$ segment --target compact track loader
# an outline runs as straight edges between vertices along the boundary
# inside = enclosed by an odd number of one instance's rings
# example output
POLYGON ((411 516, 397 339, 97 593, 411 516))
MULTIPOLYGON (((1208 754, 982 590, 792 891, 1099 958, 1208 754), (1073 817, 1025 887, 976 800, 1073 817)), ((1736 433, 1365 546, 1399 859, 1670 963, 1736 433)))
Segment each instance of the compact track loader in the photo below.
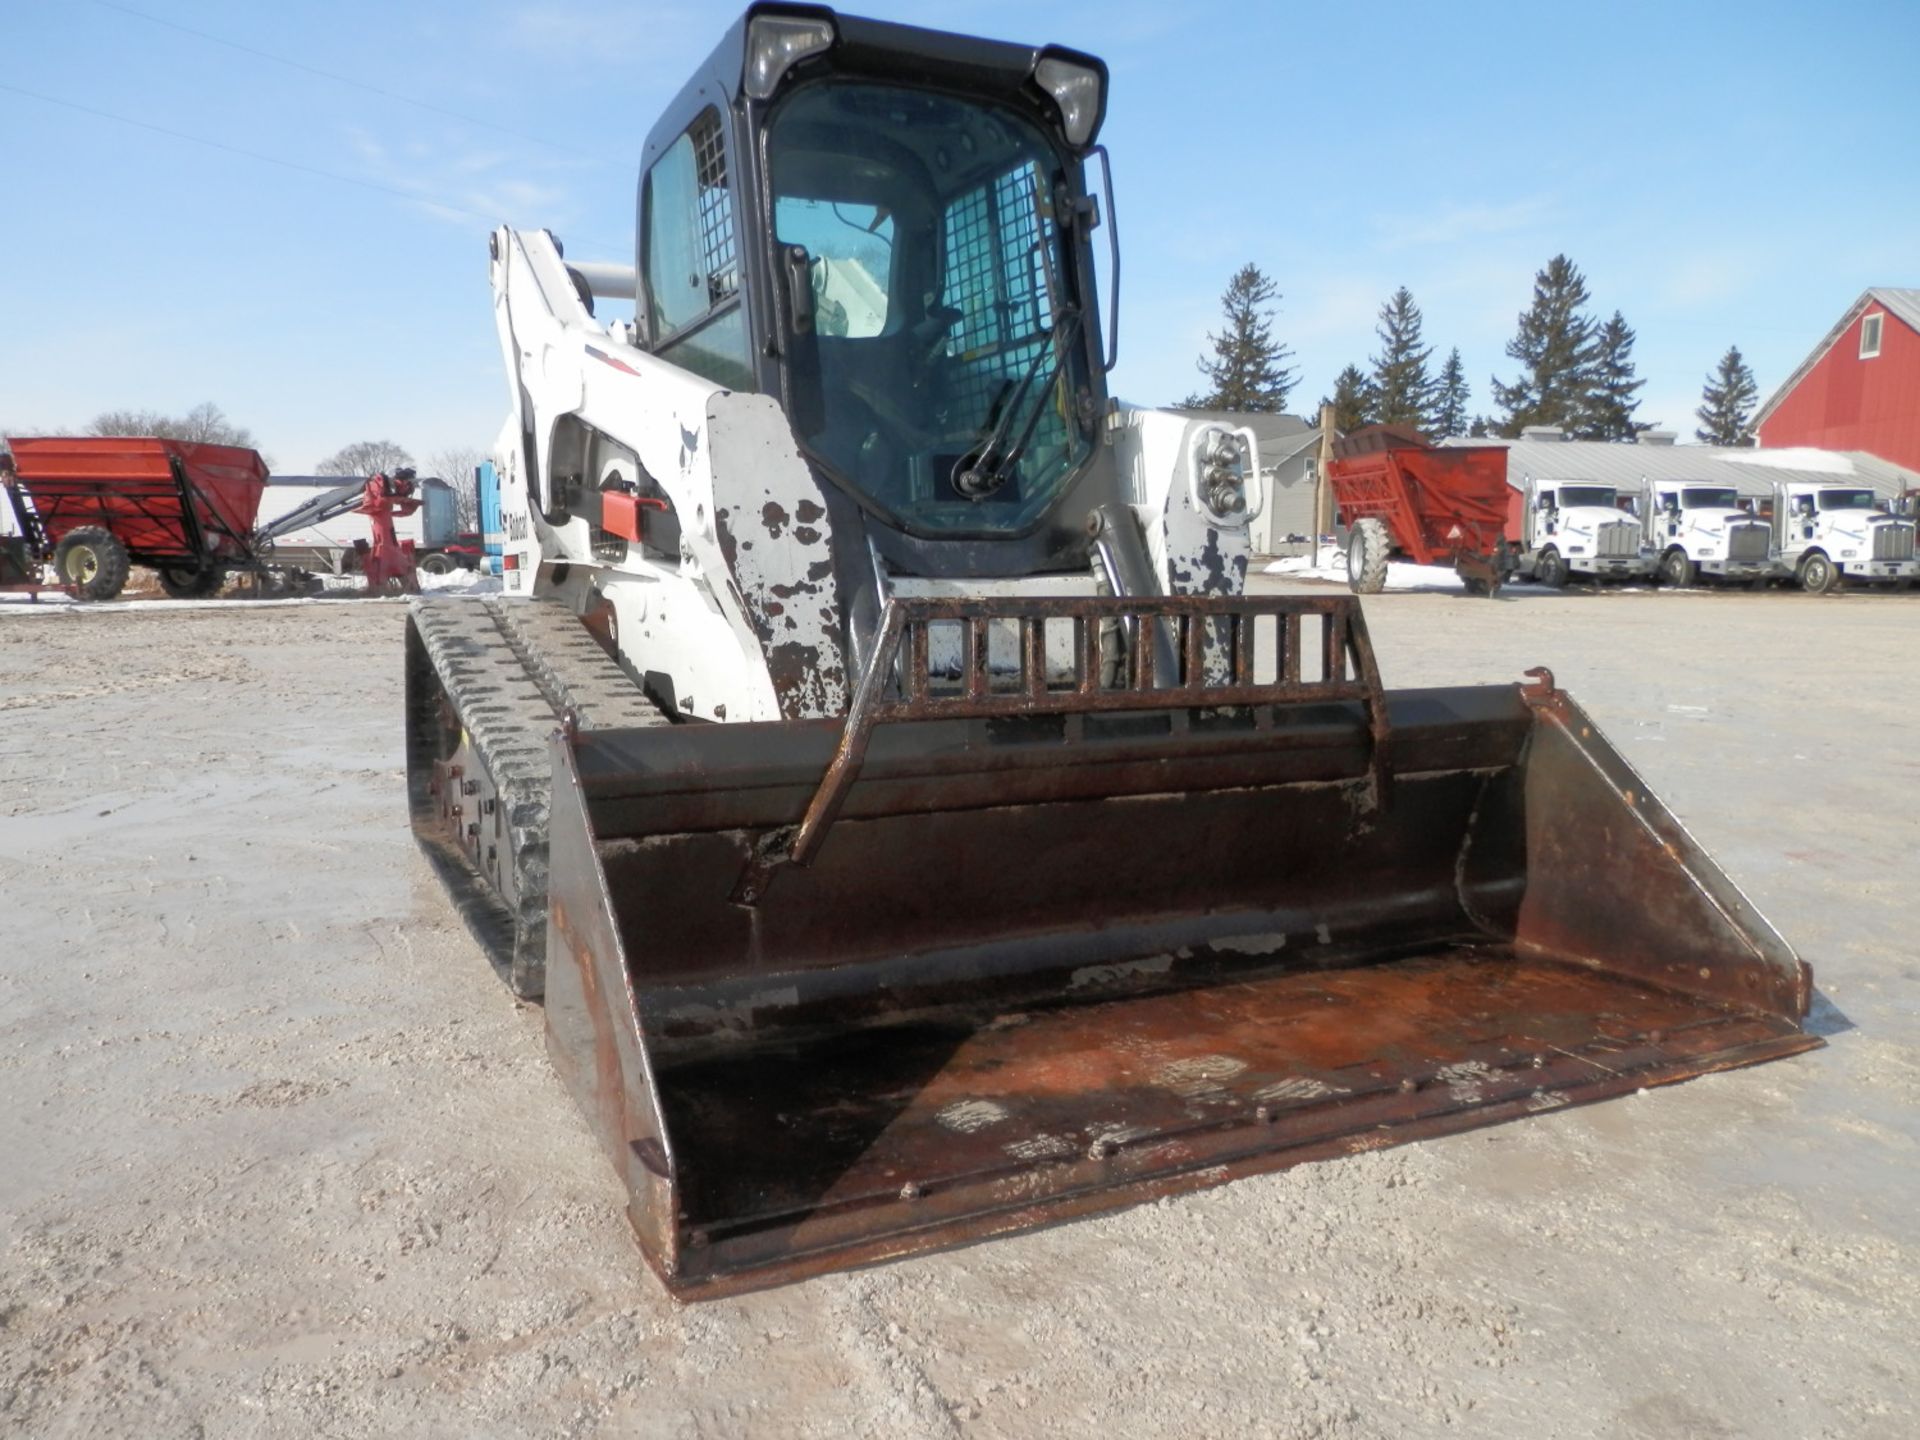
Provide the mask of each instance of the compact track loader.
POLYGON ((1808 1049, 1809 972, 1543 670, 1518 686, 1385 691, 1356 596, 1249 596, 1247 523, 1263 495, 1251 434, 1108 399, 1118 249, 1099 136, 1108 76, 1091 58, 765 4, 748 10, 662 118, 644 148, 636 268, 569 262, 549 233, 495 232, 490 271, 512 402, 499 450, 509 594, 414 604, 407 647, 413 824, 517 994, 544 997, 551 1054, 626 1183, 643 1251, 676 1296, 713 1295, 958 1242, 1284 1166, 1504 1119, 1808 1049), (630 301, 632 317, 596 318, 596 301, 630 301))

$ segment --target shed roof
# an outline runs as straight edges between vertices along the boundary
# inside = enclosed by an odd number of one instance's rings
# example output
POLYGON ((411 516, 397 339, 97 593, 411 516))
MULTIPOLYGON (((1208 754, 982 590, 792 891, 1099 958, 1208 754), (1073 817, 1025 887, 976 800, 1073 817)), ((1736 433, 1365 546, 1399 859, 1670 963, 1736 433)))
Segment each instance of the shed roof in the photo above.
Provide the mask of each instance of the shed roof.
POLYGON ((1829 351, 1862 312, 1874 303, 1900 320, 1916 333, 1920 333, 1920 288, 1869 287, 1843 314, 1827 334, 1759 409, 1752 423, 1756 430, 1829 351))

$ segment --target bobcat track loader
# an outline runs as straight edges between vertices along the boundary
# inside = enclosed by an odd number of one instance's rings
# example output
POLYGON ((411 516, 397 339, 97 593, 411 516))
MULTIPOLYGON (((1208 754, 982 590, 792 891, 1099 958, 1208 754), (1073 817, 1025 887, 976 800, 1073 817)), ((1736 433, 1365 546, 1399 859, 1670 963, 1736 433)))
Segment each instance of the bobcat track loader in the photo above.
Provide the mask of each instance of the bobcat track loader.
POLYGON ((960 1242, 1281 1167, 1522 1115, 1804 1050, 1810 973, 1543 670, 1525 685, 1384 691, 1355 596, 1249 596, 1247 521, 1263 498, 1251 434, 1108 399, 1115 220, 1099 144, 1108 74, 1095 58, 842 17, 817 7, 756 5, 734 26, 656 126, 643 152, 636 267, 569 262, 549 233, 495 232, 490 275, 513 403, 500 447, 507 595, 414 603, 407 641, 410 791, 414 828, 517 994, 543 997, 551 1055, 625 1182, 644 1254, 676 1296, 709 1296, 960 1242))

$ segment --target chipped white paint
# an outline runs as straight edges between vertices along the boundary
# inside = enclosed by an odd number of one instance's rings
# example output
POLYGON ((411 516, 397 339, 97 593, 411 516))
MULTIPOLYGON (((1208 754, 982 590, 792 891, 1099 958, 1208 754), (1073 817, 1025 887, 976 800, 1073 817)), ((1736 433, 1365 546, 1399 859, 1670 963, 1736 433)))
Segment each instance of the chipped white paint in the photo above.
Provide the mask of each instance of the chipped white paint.
POLYGON ((715 528, 787 718, 807 718, 843 713, 848 701, 847 659, 841 639, 843 611, 824 494, 800 452, 783 411, 771 397, 722 393, 709 401, 715 528))
POLYGON ((952 1102, 937 1112, 937 1120, 948 1129, 963 1133, 973 1133, 1005 1120, 1009 1112, 997 1102, 981 1098, 952 1102))
POLYGON ((1335 1086, 1312 1077, 1301 1076, 1288 1078, 1253 1091, 1254 1099, 1269 1103, 1282 1103, 1303 1102, 1349 1093, 1345 1087, 1335 1086))
POLYGON ((1562 1092, 1542 1089, 1534 1091, 1528 1098, 1527 1105, 1529 1111, 1536 1112, 1563 1107, 1569 1103, 1568 1097, 1562 1092))
MULTIPOLYGON (((749 585, 736 579, 716 520, 722 508, 753 501, 756 516, 768 493, 813 485, 778 404, 768 397, 736 394, 632 346, 628 326, 600 324, 581 304, 551 237, 544 232, 496 230, 492 277, 496 322, 507 373, 510 415, 496 446, 507 553, 519 559, 508 588, 558 596, 581 608, 594 590, 612 605, 618 644, 636 667, 669 675, 684 713, 733 721, 781 719, 781 698, 768 657, 785 632, 763 644, 767 618, 760 603, 799 556, 771 551, 749 585), (551 491, 556 425, 565 420, 589 428, 604 443, 627 451, 644 475, 624 476, 668 501, 680 523, 680 554, 668 557, 630 543, 615 561, 595 554, 593 529, 582 515, 550 524, 528 485, 534 475, 551 491)), ((844 668, 837 648, 820 652, 816 676, 788 701, 820 714, 844 703, 844 668)), ((803 607, 796 619, 796 638, 812 646, 815 628, 831 628, 820 612, 838 604, 836 599, 803 607)), ((821 541, 798 573, 802 580, 826 550, 821 541)))
POLYGON ((1482 1099, 1485 1082, 1496 1074, 1491 1067, 1480 1061, 1462 1061, 1442 1067, 1437 1073, 1437 1078, 1446 1084, 1451 1098, 1464 1103, 1476 1103, 1482 1099))
MULTIPOLYGON (((1215 433, 1233 436, 1232 429, 1177 413, 1122 406, 1110 427, 1116 460, 1127 479, 1156 578, 1164 593, 1234 596, 1245 592, 1250 545, 1246 514, 1225 525, 1202 508, 1196 499, 1191 460, 1197 449, 1204 450, 1215 433)), ((1209 680, 1218 683, 1228 678, 1226 648, 1210 635, 1205 655, 1209 680)), ((1259 509, 1260 495, 1252 492, 1247 499, 1252 510, 1259 509)), ((1256 461, 1252 467, 1255 489, 1260 485, 1256 461)))
POLYGON ((1048 1134, 1041 1134, 1012 1142, 1003 1147, 1005 1153, 1017 1159, 1031 1161, 1065 1157, 1074 1153, 1076 1148, 1071 1140, 1063 1136, 1048 1134))
POLYGON ((755 1013, 764 1010, 788 1012, 800 1002, 797 986, 775 989, 755 992, 734 1003, 723 1005, 688 1002, 662 1010, 662 1019, 678 1027, 695 1027, 709 1032, 722 1031, 744 1034, 753 1030, 755 1013))
POLYGON ((1208 942, 1213 950, 1258 956, 1276 953, 1285 948, 1288 937, 1284 932, 1217 938, 1208 942))
POLYGON ((1091 986, 1109 986, 1141 976, 1163 974, 1170 970, 1174 957, 1168 953, 1132 961, 1083 967, 1070 973, 1068 989, 1078 989, 1091 986))
POLYGON ((1319 944, 1324 945, 1333 943, 1329 924, 1323 922, 1316 926, 1316 936, 1319 944))
POLYGON ((1223 1093, 1223 1083, 1246 1070, 1247 1063, 1232 1056, 1211 1054, 1175 1060, 1161 1067, 1152 1077, 1153 1083, 1189 1099, 1197 1099, 1223 1093))

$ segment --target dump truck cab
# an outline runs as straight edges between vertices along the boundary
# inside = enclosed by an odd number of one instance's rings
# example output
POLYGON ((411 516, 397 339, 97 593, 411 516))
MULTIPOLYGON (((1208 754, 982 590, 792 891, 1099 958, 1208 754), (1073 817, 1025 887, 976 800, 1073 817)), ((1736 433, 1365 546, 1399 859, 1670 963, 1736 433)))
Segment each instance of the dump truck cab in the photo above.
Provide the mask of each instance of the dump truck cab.
POLYGON ((1655 561, 1638 520, 1622 507, 1620 491, 1613 485, 1583 480, 1542 480, 1529 475, 1522 481, 1521 552, 1518 571, 1556 588, 1575 576, 1593 580, 1640 578, 1652 573, 1655 561))
POLYGON ((1741 506, 1739 492, 1735 486, 1701 480, 1657 480, 1649 476, 1643 483, 1640 508, 1646 546, 1656 555, 1656 574, 1667 585, 1689 585, 1703 575, 1730 581, 1761 581, 1776 573, 1769 524, 1741 506))
POLYGON ((1775 481, 1772 524, 1774 545, 1783 568, 1811 593, 1827 593, 1848 582, 1907 585, 1920 575, 1920 559, 1916 558, 1914 520, 1890 514, 1878 492, 1864 485, 1775 481))

